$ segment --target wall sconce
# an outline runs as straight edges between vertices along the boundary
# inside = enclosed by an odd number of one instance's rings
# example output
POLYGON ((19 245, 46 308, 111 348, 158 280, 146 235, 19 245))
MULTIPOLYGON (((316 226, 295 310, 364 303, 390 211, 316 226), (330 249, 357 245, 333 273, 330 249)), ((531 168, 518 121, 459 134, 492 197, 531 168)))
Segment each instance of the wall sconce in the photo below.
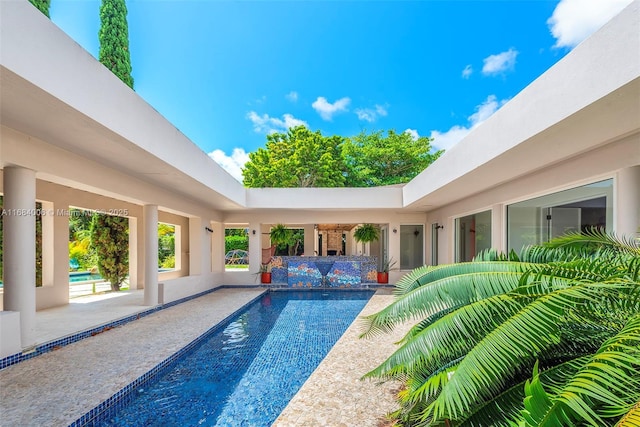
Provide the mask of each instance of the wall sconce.
POLYGON ((255 235, 256 234, 256 230, 254 230, 256 229, 252 230, 252 234, 255 235))
POLYGON ((413 233, 416 238, 419 234, 420 233, 418 229, 417 228, 413 231, 415 232, 413 233))
POLYGON ((398 232, 397 228, 393 228, 392 232, 395 234, 398 232))
POLYGON ((211 233, 213 233, 213 229, 209 228, 211 227, 205 226, 205 230, 211 233))
POLYGON ((440 229, 444 229, 444 225, 441 225, 437 223, 435 223, 435 228, 436 230, 440 229))

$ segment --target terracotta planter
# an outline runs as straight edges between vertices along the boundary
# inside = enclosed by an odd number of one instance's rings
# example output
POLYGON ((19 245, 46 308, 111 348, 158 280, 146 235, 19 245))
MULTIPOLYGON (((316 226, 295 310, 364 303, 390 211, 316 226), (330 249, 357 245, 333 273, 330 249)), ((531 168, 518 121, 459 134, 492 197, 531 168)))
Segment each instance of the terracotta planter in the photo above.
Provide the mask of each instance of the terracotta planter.
POLYGON ((383 284, 387 284, 389 280, 389 273, 387 272, 378 272, 377 275, 377 279, 378 283, 383 284))
POLYGON ((261 283, 266 284, 270 284, 271 282, 271 272, 261 272, 261 283))

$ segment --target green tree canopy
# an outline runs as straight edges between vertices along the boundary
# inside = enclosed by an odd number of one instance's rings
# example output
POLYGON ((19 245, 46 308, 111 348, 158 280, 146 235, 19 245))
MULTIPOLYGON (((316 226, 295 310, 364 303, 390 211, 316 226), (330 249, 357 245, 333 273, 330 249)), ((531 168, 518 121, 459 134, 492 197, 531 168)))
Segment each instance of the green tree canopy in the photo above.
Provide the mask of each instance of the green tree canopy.
POLYGON ((50 4, 51 0, 29 0, 34 6, 42 12, 45 16, 50 17, 49 11, 50 7, 50 4))
POLYGON ((285 133, 274 133, 267 136, 266 148, 261 148, 249 154, 250 161, 245 164, 244 175, 244 185, 248 187, 277 187, 281 188, 304 187, 343 187, 345 180, 344 174, 345 166, 341 153, 341 149, 344 139, 338 136, 327 137, 322 135, 320 131, 313 132, 304 126, 298 126, 290 129, 285 133))
POLYGON ((346 140, 342 146, 343 154, 347 167, 346 186, 353 187, 369 187, 405 183, 411 180, 437 159, 444 152, 441 150, 431 153, 431 140, 425 136, 414 140, 412 136, 406 132, 398 133, 390 129, 385 136, 383 131, 376 131, 371 133, 363 132, 346 140))
POLYGON ((132 69, 130 59, 127 17, 127 11, 125 0, 102 0, 100 11, 101 26, 99 30, 99 61, 109 69, 126 84, 133 89, 133 79, 131 75, 132 69))

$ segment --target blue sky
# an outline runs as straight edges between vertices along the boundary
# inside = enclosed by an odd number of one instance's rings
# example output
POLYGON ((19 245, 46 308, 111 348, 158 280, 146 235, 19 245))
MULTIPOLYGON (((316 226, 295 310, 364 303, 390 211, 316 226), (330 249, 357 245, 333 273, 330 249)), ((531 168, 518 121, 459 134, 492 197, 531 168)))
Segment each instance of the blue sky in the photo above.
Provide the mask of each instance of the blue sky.
MULTIPOLYGON (((360 132, 391 129, 434 138, 434 147, 448 149, 623 8, 632 0, 430 1, 283 1, 127 0, 131 58, 136 92, 201 148, 237 178, 249 152, 265 145, 267 133, 302 124, 328 135, 352 136, 360 132)), ((98 54, 99 0, 51 0, 51 20, 97 58, 98 54)))

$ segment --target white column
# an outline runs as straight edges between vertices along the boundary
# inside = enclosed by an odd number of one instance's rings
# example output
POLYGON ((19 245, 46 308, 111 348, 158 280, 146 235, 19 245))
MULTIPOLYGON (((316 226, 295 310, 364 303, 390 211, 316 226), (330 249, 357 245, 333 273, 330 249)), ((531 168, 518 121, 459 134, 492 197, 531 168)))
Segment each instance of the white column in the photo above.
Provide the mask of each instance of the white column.
POLYGON ((223 223, 215 222, 209 222, 210 226, 213 231, 212 233, 208 232, 206 242, 207 249, 203 248, 204 253, 209 253, 209 272, 223 273, 225 270, 225 262, 224 258, 225 254, 225 241, 224 237, 225 233, 225 227, 223 223))
POLYGON ((139 249, 139 218, 134 216, 129 217, 129 289, 131 290, 143 288, 143 284, 142 271, 139 267, 139 256, 141 252, 139 249))
MULTIPOLYGON (((187 248, 183 248, 187 253, 188 258, 189 274, 190 276, 202 274, 203 270, 202 265, 203 261, 202 250, 202 240, 210 233, 205 230, 200 217, 189 217, 189 231, 188 235, 189 239, 187 248)), ((207 228, 210 228, 207 224, 207 228)))
POLYGON ((640 230, 640 165, 623 169, 618 172, 616 187, 616 199, 614 209, 616 221, 615 224, 615 231, 618 236, 633 237, 637 237, 640 230))
POLYGON ((249 259, 250 271, 253 273, 258 272, 262 263, 262 251, 263 247, 262 244, 261 223, 250 222, 249 225, 249 259))
POLYGON ((4 310, 20 312, 21 346, 25 348, 35 344, 35 316, 36 308, 35 269, 35 237, 36 233, 35 216, 35 204, 36 184, 35 171, 19 167, 4 167, 4 205, 3 228, 4 238, 3 242, 4 262, 4 310))
POLYGON ((156 205, 143 205, 144 249, 144 304, 148 306, 153 306, 158 304, 158 214, 158 209, 156 205))
POLYGON ((305 224, 304 227, 304 256, 313 256, 314 254, 316 244, 317 240, 316 236, 316 232, 313 224, 305 224))

